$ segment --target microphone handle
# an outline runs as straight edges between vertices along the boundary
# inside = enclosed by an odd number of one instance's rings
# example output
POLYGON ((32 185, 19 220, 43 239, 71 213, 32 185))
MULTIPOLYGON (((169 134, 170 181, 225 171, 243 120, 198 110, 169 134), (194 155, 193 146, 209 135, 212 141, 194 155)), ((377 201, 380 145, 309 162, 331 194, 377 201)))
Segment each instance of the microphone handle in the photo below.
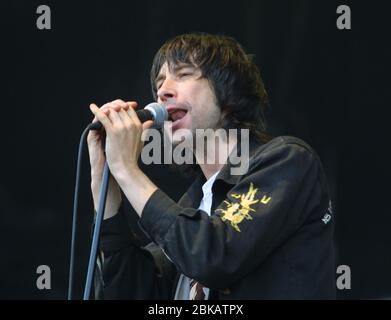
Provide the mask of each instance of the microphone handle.
MULTIPOLYGON (((152 112, 146 109, 140 109, 142 110, 137 110, 136 113, 141 123, 145 122, 149 120, 154 120, 154 118, 152 112)), ((103 127, 101 123, 100 121, 92 123, 88 126, 89 130, 98 130, 102 128, 103 127)))

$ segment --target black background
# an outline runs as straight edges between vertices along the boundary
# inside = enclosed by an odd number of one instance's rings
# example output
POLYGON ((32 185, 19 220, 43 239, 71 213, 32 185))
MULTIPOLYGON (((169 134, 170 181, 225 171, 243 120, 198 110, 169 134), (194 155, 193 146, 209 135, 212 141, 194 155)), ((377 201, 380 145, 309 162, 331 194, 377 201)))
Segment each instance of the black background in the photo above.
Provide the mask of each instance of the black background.
MULTIPOLYGON (((1 42, 1 133, 0 226, 0 299, 66 299, 71 231, 71 220, 77 149, 80 134, 92 118, 88 106, 92 101, 101 104, 117 98, 135 100, 144 105, 152 101, 149 80, 149 72, 153 55, 165 40, 180 33, 196 31, 225 34, 235 37, 254 58, 261 71, 272 105, 267 114, 270 132, 275 135, 293 135, 304 139, 316 149, 322 160, 328 176, 336 214, 336 243, 338 251, 337 265, 349 265, 352 273, 352 290, 337 291, 340 299, 391 298, 390 212, 388 114, 390 41, 389 12, 382 1, 255 1, 167 1, 18 1, 2 1, 0 22, 1 42), (352 30, 338 30, 336 7, 348 3, 352 11, 352 30), (50 265, 52 277, 52 290, 38 290, 36 286, 38 265, 50 265), (52 30, 38 30, 36 8, 43 3, 51 8, 52 30)), ((90 241, 89 236, 92 213, 91 197, 89 191, 89 166, 83 166, 77 261, 76 297, 81 298, 90 241)), ((150 166, 144 169, 155 182, 176 200, 190 181, 175 176, 163 166, 150 166)))

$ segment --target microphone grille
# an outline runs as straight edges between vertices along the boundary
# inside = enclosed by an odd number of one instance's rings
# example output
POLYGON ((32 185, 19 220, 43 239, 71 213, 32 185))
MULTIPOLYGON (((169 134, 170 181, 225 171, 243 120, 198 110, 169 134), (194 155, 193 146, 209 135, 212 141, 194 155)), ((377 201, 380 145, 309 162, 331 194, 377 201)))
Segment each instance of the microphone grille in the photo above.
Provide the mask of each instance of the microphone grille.
POLYGON ((150 111, 152 113, 154 121, 154 127, 162 127, 164 123, 164 121, 167 121, 168 119, 168 113, 165 107, 162 105, 156 102, 154 102, 149 104, 143 109, 146 109, 150 111))

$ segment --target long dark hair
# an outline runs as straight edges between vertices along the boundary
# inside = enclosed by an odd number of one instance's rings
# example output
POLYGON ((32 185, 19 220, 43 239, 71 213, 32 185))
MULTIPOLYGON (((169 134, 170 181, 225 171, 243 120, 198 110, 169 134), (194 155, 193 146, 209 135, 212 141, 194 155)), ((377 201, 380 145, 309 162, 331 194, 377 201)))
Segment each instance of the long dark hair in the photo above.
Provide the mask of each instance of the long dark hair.
POLYGON ((216 97, 218 105, 221 109, 223 116, 221 127, 227 129, 238 129, 245 128, 250 130, 250 134, 262 142, 267 142, 271 138, 266 132, 266 124, 264 116, 264 112, 269 103, 267 94, 258 68, 250 56, 246 54, 241 45, 232 37, 202 33, 192 33, 177 36, 167 41, 155 55, 150 75, 152 90, 155 100, 157 99, 156 79, 163 64, 167 62, 170 71, 175 66, 182 63, 191 65, 200 69, 203 77, 210 81, 216 97))

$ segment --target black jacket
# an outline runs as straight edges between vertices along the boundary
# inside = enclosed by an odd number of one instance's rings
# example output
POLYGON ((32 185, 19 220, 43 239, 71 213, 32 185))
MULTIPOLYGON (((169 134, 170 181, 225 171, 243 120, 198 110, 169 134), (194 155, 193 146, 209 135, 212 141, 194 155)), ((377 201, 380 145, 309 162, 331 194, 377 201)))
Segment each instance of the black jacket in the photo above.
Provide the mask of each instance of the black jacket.
POLYGON ((173 299, 179 274, 182 273, 211 289, 211 299, 335 299, 335 271, 333 237, 334 222, 326 179, 320 162, 316 154, 305 142, 293 137, 277 137, 263 145, 251 140, 250 149, 249 171, 241 176, 231 175, 232 164, 225 165, 218 175, 213 186, 213 202, 210 216, 198 208, 202 195, 201 187, 206 178, 200 176, 177 203, 160 190, 155 191, 146 204, 139 222, 124 204, 117 215, 103 222, 100 246, 102 254, 96 271, 95 284, 96 299, 173 299), (143 247, 135 235, 140 232, 139 226, 153 242, 143 247))

